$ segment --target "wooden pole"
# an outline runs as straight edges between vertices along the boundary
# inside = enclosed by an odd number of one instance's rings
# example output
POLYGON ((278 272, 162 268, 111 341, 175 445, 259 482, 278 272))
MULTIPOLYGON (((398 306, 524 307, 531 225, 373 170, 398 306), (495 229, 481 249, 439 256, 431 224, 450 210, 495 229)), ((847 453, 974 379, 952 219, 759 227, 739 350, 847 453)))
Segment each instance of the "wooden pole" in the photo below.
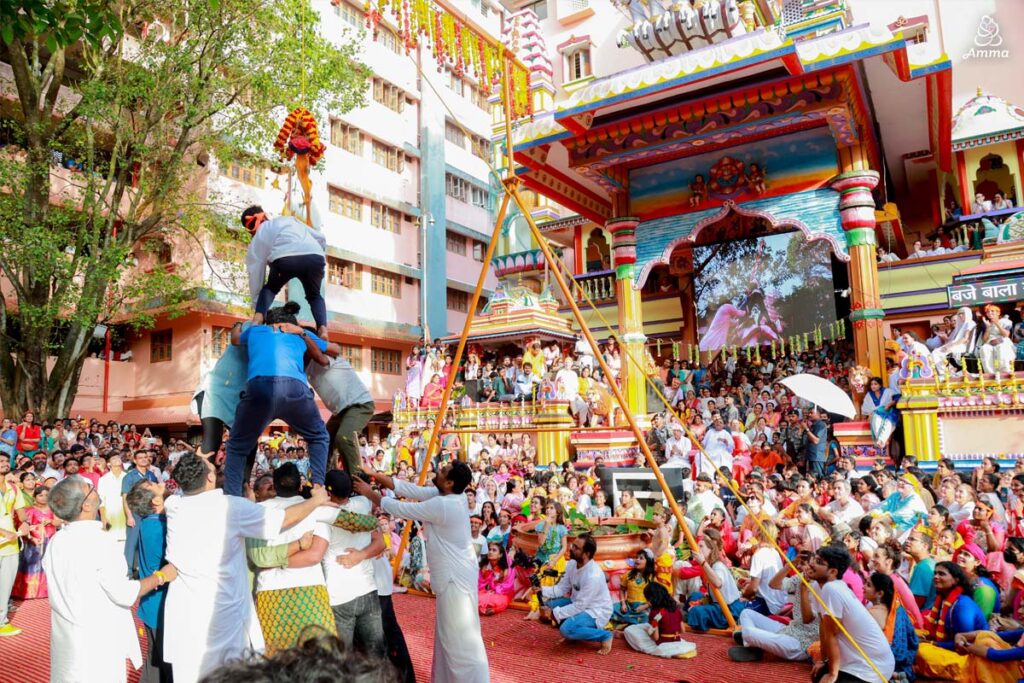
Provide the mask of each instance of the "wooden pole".
MULTIPOLYGON (((418 485, 423 487, 429 468, 429 464, 438 443, 454 382, 467 342, 468 335, 487 275, 490 270, 489 265, 494 254, 510 201, 510 196, 506 193, 503 197, 496 219, 494 229, 484 257, 484 264, 479 274, 477 284, 469 305, 467 315, 453 359, 447 382, 443 390, 441 401, 434 419, 434 426, 427 444, 421 469, 418 478, 418 485)), ((412 522, 404 524, 399 547, 393 560, 392 571, 397 574, 408 540, 412 522)))
MULTIPOLYGON (((506 186, 527 222, 535 240, 551 267, 551 272, 571 309, 583 335, 591 345, 595 359, 599 364, 605 377, 612 378, 612 374, 603 357, 563 276, 555 264, 555 258, 514 183, 508 181, 506 186)), ((656 461, 652 454, 634 417, 629 410, 624 397, 615 380, 609 381, 609 387, 616 399, 635 437, 667 500, 679 527, 691 549, 697 549, 697 543, 687 525, 680 509, 666 482, 656 461)), ((720 607, 730 629, 736 630, 736 623, 718 588, 705 575, 705 584, 720 607)))

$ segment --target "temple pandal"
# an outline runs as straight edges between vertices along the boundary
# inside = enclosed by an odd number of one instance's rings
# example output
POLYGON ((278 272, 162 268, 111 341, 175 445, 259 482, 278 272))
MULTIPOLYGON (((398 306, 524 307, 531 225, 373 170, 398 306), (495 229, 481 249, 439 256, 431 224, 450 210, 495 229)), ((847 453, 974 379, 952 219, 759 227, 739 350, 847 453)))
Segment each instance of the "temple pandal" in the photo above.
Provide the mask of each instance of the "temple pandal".
MULTIPOLYGON (((982 92, 953 114, 950 59, 932 42, 912 40, 915 18, 888 25, 855 22, 846 3, 780 3, 722 0, 719 32, 692 46, 659 51, 650 43, 655 28, 674 25, 675 17, 645 19, 635 2, 635 23, 623 32, 618 49, 639 49, 648 63, 581 83, 562 99, 555 99, 536 15, 529 8, 513 15, 509 30, 521 59, 530 66, 535 114, 515 126, 512 149, 521 186, 579 214, 539 226, 550 246, 564 250, 563 260, 591 303, 613 321, 628 356, 643 360, 661 339, 670 347, 720 352, 697 327, 694 249, 789 232, 824 246, 832 263, 837 319, 817 322, 851 340, 864 377, 885 376, 885 348, 894 327, 922 332, 945 313, 965 305, 1012 304, 1024 299, 1024 222, 1015 208, 973 210, 976 193, 992 199, 996 190, 1019 206, 1024 193, 1024 109, 982 92), (967 249, 911 259, 898 200, 882 167, 897 168, 914 201, 928 203, 938 231, 961 237, 967 249), (902 257, 900 261, 878 264, 878 245, 902 257), (677 284, 650 294, 649 282, 677 284)), ((909 368, 901 402, 907 452, 926 466, 944 456, 969 461, 991 454, 1003 459, 1018 458, 1024 442, 1024 374, 980 375, 974 365, 967 379, 935 380, 931 368, 909 368)), ((523 345, 533 340, 575 340, 566 305, 548 292, 538 245, 518 237, 492 264, 502 283, 484 312, 473 320, 468 340, 481 346, 523 345)), ((637 450, 630 432, 577 430, 564 402, 541 399, 535 402, 451 406, 457 429, 486 431, 536 431, 539 463, 592 462, 598 454, 615 463, 630 464, 637 450)), ((628 411, 639 418, 648 414, 645 367, 624 357, 621 370, 628 411)), ((843 450, 869 461, 878 455, 865 419, 835 425, 843 450)), ((424 428, 430 411, 395 407, 398 426, 424 428)))

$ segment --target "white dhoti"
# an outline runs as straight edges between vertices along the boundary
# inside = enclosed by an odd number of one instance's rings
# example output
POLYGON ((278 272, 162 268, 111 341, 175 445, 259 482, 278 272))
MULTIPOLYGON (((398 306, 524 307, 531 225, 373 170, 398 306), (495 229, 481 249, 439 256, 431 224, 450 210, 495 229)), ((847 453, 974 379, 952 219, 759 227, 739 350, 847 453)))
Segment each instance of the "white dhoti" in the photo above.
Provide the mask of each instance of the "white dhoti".
POLYGON ((967 349, 967 343, 956 344, 945 347, 941 347, 931 351, 930 357, 932 365, 935 369, 940 378, 944 377, 947 363, 950 358, 958 364, 961 364, 961 358, 967 349))
POLYGON ((986 373, 1005 372, 1009 373, 1013 371, 1013 364, 1015 357, 1016 350, 1012 342, 1007 338, 1003 338, 1001 342, 995 345, 987 343, 981 346, 980 355, 982 367, 986 373))
MULTIPOLYGON (((805 649, 801 647, 799 640, 793 636, 779 633, 785 627, 781 623, 750 609, 741 611, 739 620, 742 630, 743 644, 748 647, 759 648, 782 659, 789 661, 805 661, 810 659, 805 649)), ((797 615, 793 618, 801 618, 797 615)))
POLYGON ((683 640, 658 644, 651 636, 651 626, 647 624, 634 624, 627 627, 624 632, 624 636, 628 644, 634 649, 645 654, 667 658, 679 657, 683 658, 696 655, 696 644, 683 640))
POLYGON ((434 647, 431 679, 432 683, 488 683, 490 679, 488 661, 481 634, 478 607, 478 593, 462 591, 450 581, 446 586, 436 592, 436 613, 434 647))

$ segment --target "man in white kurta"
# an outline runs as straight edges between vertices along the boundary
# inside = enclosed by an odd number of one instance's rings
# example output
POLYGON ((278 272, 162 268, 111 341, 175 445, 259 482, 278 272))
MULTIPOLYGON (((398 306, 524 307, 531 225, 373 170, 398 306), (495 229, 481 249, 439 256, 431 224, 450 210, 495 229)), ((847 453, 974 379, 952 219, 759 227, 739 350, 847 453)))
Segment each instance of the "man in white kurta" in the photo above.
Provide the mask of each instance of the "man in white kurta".
POLYGON ((719 416, 715 416, 711 427, 707 430, 703 442, 705 453, 699 454, 698 458, 700 462, 699 472, 707 474, 715 481, 717 477, 717 470, 722 467, 726 467, 728 471, 732 471, 734 443, 731 433, 725 430, 723 419, 719 416))
POLYGON ((434 647, 431 679, 433 683, 488 683, 489 667, 480 629, 478 601, 479 556, 473 551, 466 498, 463 492, 472 479, 472 473, 466 463, 458 461, 439 470, 432 487, 421 487, 374 472, 373 478, 384 487, 394 489, 397 496, 420 502, 405 502, 385 497, 358 478, 353 483, 355 493, 365 496, 391 515, 424 522, 426 533, 426 558, 431 574, 431 584, 437 598, 434 647))
POLYGON ((131 609, 137 599, 175 577, 173 567, 165 567, 158 573, 139 581, 130 580, 122 547, 113 536, 105 532, 98 518, 100 497, 88 482, 70 479, 57 483, 50 494, 49 504, 55 515, 72 521, 54 535, 47 548, 42 561, 47 580, 51 610, 50 679, 52 683, 117 683, 126 681, 125 658, 137 669, 142 665, 141 651, 131 609))
POLYGON ((216 477, 209 463, 195 454, 187 454, 180 459, 175 469, 175 478, 185 495, 166 500, 167 528, 166 559, 178 569, 178 580, 170 587, 165 604, 164 660, 171 663, 176 683, 193 683, 226 662, 242 658, 250 649, 260 651, 264 643, 250 591, 244 541, 248 537, 269 541, 313 512, 317 506, 328 503, 328 496, 322 488, 316 488, 311 499, 284 509, 266 507, 236 496, 228 496, 215 487, 216 477))
POLYGON ((544 601, 543 614, 556 622, 563 637, 568 639, 601 642, 600 654, 609 654, 613 641, 613 632, 604 628, 612 615, 613 605, 605 574, 593 559, 596 549, 596 543, 590 534, 582 534, 572 540, 569 549, 571 559, 566 565, 564 574, 556 585, 534 588, 534 592, 540 591, 544 601))

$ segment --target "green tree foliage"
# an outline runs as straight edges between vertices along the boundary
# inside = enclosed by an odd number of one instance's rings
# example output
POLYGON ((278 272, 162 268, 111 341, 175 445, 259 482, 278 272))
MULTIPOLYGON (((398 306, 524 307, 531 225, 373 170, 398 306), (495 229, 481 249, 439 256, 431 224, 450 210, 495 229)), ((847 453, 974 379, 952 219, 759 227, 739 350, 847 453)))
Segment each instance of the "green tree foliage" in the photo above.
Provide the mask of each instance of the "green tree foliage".
POLYGON ((363 103, 367 71, 356 59, 356 47, 318 34, 318 16, 305 0, 149 0, 118 2, 103 0, 23 0, 19 3, 0 2, 0 56, 14 76, 0 79, 8 105, 0 122, 0 319, 0 398, 8 416, 29 408, 46 420, 69 413, 84 361, 96 327, 112 321, 143 325, 183 304, 198 282, 183 268, 136 268, 136 260, 148 260, 147 252, 184 239, 198 245, 237 220, 237 207, 222 207, 206 194, 203 164, 208 157, 272 159, 271 145, 288 110, 300 104, 312 110, 326 129, 325 111, 341 112, 363 103))

